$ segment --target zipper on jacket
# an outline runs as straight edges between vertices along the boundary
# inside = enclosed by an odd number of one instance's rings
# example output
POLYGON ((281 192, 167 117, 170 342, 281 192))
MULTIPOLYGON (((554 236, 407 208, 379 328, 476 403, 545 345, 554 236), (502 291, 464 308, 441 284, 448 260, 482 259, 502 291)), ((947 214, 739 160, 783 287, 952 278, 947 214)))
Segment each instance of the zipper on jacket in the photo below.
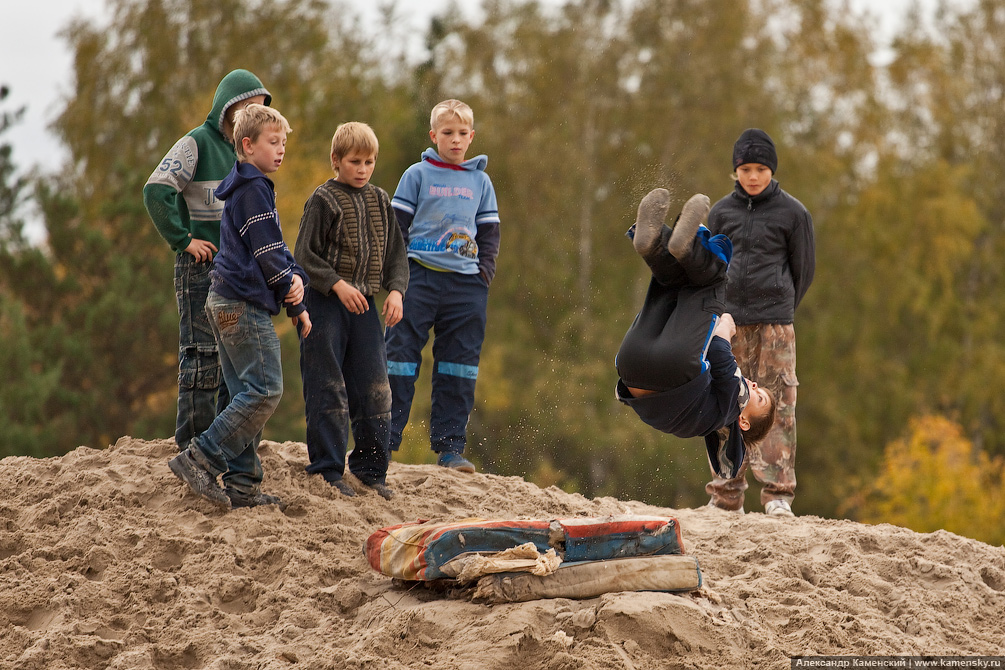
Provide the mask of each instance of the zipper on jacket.
MULTIPOLYGON (((753 198, 748 195, 747 200, 747 209, 748 215, 744 227, 745 238, 747 242, 748 247, 744 256, 744 262, 741 275, 744 282, 746 282, 749 268, 749 258, 751 254, 752 243, 750 241, 752 238, 752 229, 753 219, 752 215, 753 207, 753 198)), ((749 296, 745 290, 742 295, 742 303, 741 318, 745 318, 749 300, 749 296)))

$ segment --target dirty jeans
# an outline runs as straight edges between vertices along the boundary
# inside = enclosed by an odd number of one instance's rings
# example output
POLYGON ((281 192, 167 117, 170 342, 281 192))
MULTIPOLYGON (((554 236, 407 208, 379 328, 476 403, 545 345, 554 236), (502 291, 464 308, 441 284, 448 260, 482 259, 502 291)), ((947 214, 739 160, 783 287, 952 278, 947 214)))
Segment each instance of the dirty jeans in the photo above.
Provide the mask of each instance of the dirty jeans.
POLYGON ((210 273, 212 262, 200 262, 187 253, 179 253, 175 263, 175 292, 180 317, 179 334, 179 352, 178 397, 175 441, 181 451, 187 448, 193 437, 208 429, 217 415, 230 402, 227 388, 222 379, 217 344, 205 310, 205 305, 210 285, 210 273))
POLYGON ((309 337, 300 340, 301 363, 307 430, 307 446, 310 463, 305 470, 311 474, 319 474, 330 483, 341 479, 344 473, 350 426, 355 446, 349 456, 349 470, 365 484, 386 483, 390 431, 391 391, 388 381, 383 329, 373 297, 367 297, 369 309, 362 314, 350 313, 335 294, 327 295, 308 287, 304 302, 313 322, 309 337))
POLYGON ((193 439, 189 448, 194 458, 213 475, 222 475, 225 486, 247 493, 257 492, 264 477, 257 450, 265 424, 275 411, 283 392, 283 381, 279 340, 268 311, 245 301, 227 299, 211 290, 206 302, 211 325, 220 345, 220 357, 223 375, 231 395, 231 401, 207 430, 193 439))

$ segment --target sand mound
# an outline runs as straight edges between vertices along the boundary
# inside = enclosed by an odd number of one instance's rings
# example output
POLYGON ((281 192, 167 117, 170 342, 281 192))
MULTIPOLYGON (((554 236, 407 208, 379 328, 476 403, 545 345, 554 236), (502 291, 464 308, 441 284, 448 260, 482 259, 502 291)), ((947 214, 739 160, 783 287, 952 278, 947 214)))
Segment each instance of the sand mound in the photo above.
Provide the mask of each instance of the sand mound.
POLYGON ((431 466, 392 465, 389 482, 399 495, 390 503, 361 488, 356 499, 339 498, 320 479, 306 477, 304 444, 264 442, 261 451, 268 491, 288 499, 289 509, 261 508, 222 512, 188 492, 167 470, 174 442, 124 439, 103 451, 82 447, 62 457, 42 460, 12 456, 0 465, 0 667, 33 670, 70 668, 247 670, 345 668, 514 669, 781 668, 792 655, 1000 655, 1005 637, 1005 550, 941 531, 926 535, 899 528, 804 517, 784 521, 757 514, 737 515, 712 509, 672 510, 609 498, 589 499, 553 488, 543 490, 519 478, 462 474, 431 466), (456 599, 423 587, 405 589, 369 569, 360 549, 365 538, 378 527, 415 519, 536 518, 606 515, 626 512, 675 516, 681 521, 686 549, 700 559, 706 585, 695 594, 616 593, 585 601, 551 600, 492 606, 456 599))

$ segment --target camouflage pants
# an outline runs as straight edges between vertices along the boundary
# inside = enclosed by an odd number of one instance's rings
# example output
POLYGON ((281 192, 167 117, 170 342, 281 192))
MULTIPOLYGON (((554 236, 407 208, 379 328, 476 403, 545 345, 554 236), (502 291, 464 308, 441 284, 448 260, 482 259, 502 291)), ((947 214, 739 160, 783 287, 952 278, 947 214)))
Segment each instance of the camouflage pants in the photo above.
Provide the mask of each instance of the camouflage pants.
POLYGON ((733 353, 743 375, 771 391, 776 398, 777 408, 775 423, 766 437, 759 444, 747 445, 746 457, 737 476, 731 479, 723 479, 713 474, 713 480, 705 486, 713 504, 724 509, 737 510, 742 508, 747 487, 746 474, 749 467, 757 481, 763 484, 760 497, 762 506, 772 499, 783 499, 792 503, 796 486, 795 470, 796 440, 795 412, 798 381, 795 372, 795 337, 793 324, 756 324, 738 326, 732 342, 733 353))

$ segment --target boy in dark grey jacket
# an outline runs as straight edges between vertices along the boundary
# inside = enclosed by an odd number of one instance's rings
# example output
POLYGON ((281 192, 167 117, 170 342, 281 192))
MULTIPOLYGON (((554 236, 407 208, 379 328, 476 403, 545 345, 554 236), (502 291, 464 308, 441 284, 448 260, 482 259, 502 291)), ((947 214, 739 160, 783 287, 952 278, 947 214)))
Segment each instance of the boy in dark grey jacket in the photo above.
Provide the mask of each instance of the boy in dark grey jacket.
MULTIPOLYGON (((734 191, 717 202, 710 211, 707 225, 713 233, 728 235, 734 245, 734 259, 729 268, 725 309, 732 314, 738 329, 732 345, 739 366, 753 379, 771 390, 778 400, 778 421, 765 439, 748 451, 747 462, 756 479, 762 483, 761 501, 767 514, 792 517, 791 506, 796 485, 794 466, 796 446, 795 412, 796 396, 794 312, 812 282, 815 266, 814 232, 810 214, 800 202, 784 191, 773 177, 778 164, 774 142, 763 130, 747 129, 734 144, 733 161, 736 179, 734 191)), ((705 489, 711 496, 710 504, 729 510, 743 510, 746 464, 735 477, 725 479, 715 474, 705 489)))

